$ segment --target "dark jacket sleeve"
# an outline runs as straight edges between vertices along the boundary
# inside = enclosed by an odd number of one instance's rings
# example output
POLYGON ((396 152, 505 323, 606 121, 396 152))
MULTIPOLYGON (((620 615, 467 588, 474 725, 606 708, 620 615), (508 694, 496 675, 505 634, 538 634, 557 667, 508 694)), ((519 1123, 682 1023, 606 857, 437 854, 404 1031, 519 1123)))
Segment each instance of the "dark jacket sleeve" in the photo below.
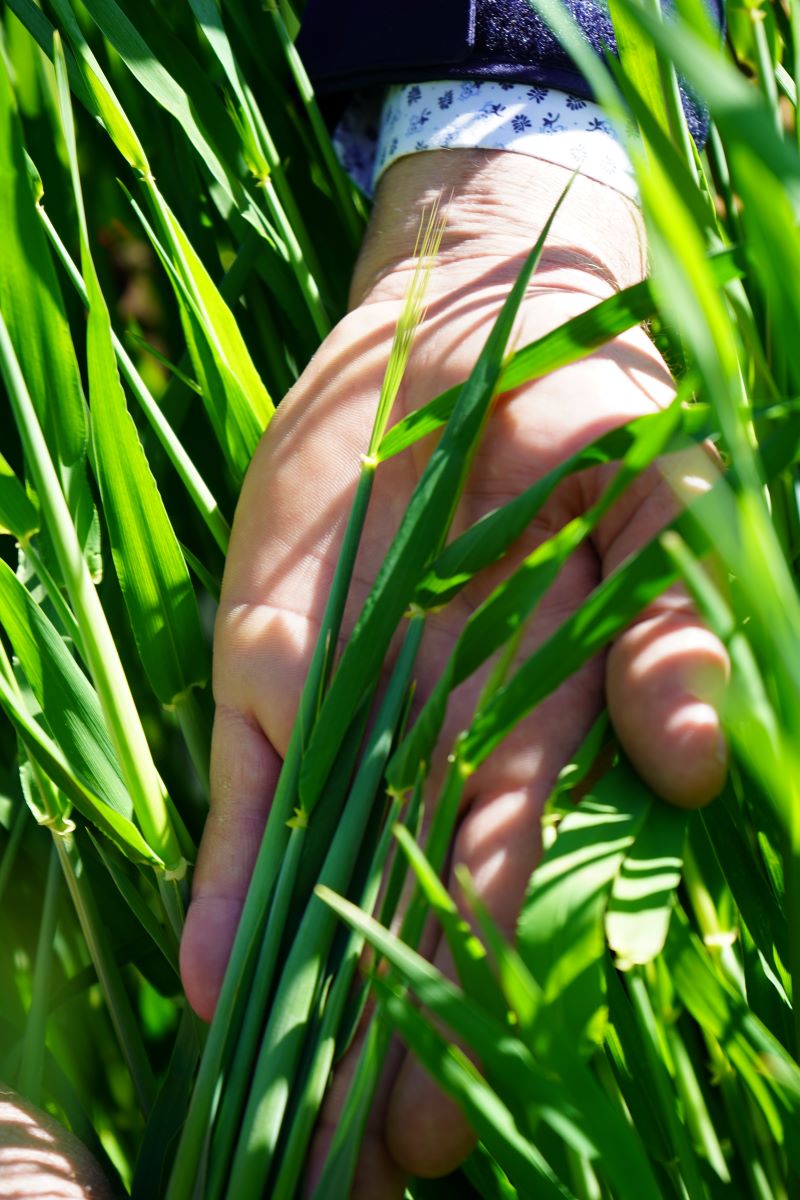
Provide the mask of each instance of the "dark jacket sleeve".
MULTIPOLYGON (((335 116, 348 93, 372 85, 444 79, 488 79, 550 86, 591 99, 592 92, 576 67, 527 0, 381 0, 308 0, 297 47, 318 93, 328 98, 328 116, 335 116)), ((615 50, 615 38, 607 6, 595 0, 565 0, 586 40, 601 54, 605 46, 615 50)), ((703 123, 694 103, 686 103, 691 132, 700 134, 703 123)), ((713 18, 721 25, 721 0, 707 0, 713 18)))

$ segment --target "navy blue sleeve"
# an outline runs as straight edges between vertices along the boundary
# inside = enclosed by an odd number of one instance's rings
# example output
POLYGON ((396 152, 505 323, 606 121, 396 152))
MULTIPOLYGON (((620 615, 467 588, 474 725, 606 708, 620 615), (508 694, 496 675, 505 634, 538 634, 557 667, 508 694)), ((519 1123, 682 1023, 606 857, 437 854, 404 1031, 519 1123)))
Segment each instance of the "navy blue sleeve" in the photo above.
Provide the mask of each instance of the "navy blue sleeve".
MULTIPOLYGON (((319 95, 329 97, 328 110, 333 117, 349 92, 373 85, 444 79, 488 79, 550 86, 592 99, 592 92, 576 67, 527 0, 400 0, 396 3, 377 3, 373 0, 308 0, 297 47, 319 95)), ((615 50, 614 32, 606 5, 590 0, 565 0, 587 42, 600 54, 605 46, 615 50)), ((702 135, 704 123, 695 103, 686 102, 687 116, 694 136, 702 135)), ((721 25, 723 0, 707 0, 713 18, 721 25)))

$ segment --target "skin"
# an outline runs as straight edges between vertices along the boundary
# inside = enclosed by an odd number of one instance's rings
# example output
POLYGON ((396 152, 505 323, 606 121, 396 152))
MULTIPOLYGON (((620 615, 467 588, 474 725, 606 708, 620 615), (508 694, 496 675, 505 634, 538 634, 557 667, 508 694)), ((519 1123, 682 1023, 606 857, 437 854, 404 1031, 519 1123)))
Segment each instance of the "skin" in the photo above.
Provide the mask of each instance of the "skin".
MULTIPOLYGON (((423 210, 436 195, 451 196, 446 237, 430 282, 428 315, 416 341, 394 416, 398 418, 467 376, 521 264, 569 177, 564 169, 515 154, 454 150, 419 154, 396 163, 381 181, 370 231, 353 279, 351 311, 331 334, 280 408, 251 465, 236 516, 215 634, 214 687, 217 708, 212 751, 211 809, 198 860, 182 949, 183 978, 189 1000, 201 1016, 210 1020, 302 686, 372 421, 395 324, 413 264, 413 245, 423 210)), ((472 777, 451 852, 451 868, 464 863, 495 918, 511 937, 523 892, 540 851, 541 809, 561 767, 577 749, 604 702, 608 704, 619 739, 644 778, 669 802, 690 806, 705 803, 720 789, 726 753, 715 706, 728 667, 723 649, 698 620, 685 595, 676 588, 657 600, 613 646, 550 696, 472 777)), ((507 501, 603 431, 668 404, 674 392, 667 368, 642 329, 634 329, 582 362, 502 397, 495 408, 456 519, 456 532, 507 501)), ((578 178, 557 220, 546 253, 522 307, 513 340, 520 347, 641 277, 646 268, 641 225, 634 205, 600 183, 578 178)), ((400 1199, 406 1172, 435 1177, 452 1169, 469 1153, 474 1137, 457 1109, 398 1046, 375 1105, 353 1195, 362 1200, 400 1199)), ((710 484, 716 469, 709 452, 699 449, 654 467, 628 492, 566 566, 525 632, 519 655, 526 656, 573 611, 602 577, 660 530, 684 500, 710 484)), ((417 671, 420 698, 431 689, 467 616, 519 559, 598 498, 614 468, 597 468, 566 480, 503 563, 486 571, 428 625, 417 671)), ((343 631, 350 632, 432 446, 424 442, 379 469, 343 631)), ((485 677, 483 672, 455 692, 428 789, 433 803, 453 736, 469 721, 485 677)), ((312 1181, 336 1120, 353 1055, 337 1075, 311 1152, 312 1181)), ((444 970, 451 969, 446 954, 434 941, 426 950, 444 970)))
POLYGON ((111 1193, 98 1165, 83 1145, 58 1123, 23 1100, 0 1082, 0 1200, 32 1200, 35 1196, 47 1200, 110 1200, 111 1193))

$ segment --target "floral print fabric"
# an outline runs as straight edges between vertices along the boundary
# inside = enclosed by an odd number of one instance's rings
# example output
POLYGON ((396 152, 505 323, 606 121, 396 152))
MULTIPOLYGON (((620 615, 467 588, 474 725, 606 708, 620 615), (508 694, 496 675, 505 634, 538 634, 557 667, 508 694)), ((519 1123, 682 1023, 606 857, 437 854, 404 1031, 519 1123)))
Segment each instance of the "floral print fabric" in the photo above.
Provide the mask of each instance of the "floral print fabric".
POLYGON ((519 152, 574 170, 579 165, 583 174, 635 198, 637 193, 631 164, 609 121, 598 104, 553 88, 514 83, 471 81, 437 81, 390 86, 378 111, 374 94, 365 93, 352 101, 333 138, 343 166, 366 195, 372 195, 382 173, 399 158, 412 153, 433 149, 474 148, 519 152))

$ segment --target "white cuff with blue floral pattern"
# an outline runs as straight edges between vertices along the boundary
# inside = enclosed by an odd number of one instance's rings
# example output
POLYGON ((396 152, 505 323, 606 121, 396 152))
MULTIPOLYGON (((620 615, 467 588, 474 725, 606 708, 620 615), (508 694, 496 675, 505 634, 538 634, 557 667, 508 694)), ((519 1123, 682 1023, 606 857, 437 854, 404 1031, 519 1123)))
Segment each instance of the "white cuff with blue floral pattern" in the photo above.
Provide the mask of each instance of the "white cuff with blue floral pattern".
POLYGON ((581 173, 636 199, 637 189, 630 161, 610 122, 598 104, 552 88, 490 81, 438 81, 394 86, 388 89, 379 116, 367 95, 352 102, 333 138, 341 161, 359 187, 371 196, 382 173, 399 158, 419 151, 454 148, 476 148, 515 151, 572 169, 580 166, 581 173))

